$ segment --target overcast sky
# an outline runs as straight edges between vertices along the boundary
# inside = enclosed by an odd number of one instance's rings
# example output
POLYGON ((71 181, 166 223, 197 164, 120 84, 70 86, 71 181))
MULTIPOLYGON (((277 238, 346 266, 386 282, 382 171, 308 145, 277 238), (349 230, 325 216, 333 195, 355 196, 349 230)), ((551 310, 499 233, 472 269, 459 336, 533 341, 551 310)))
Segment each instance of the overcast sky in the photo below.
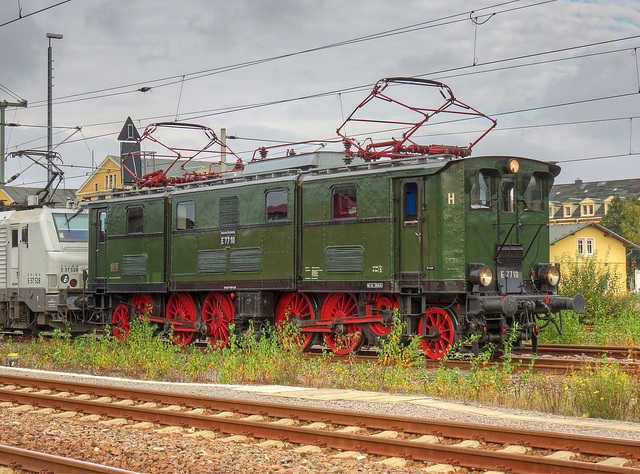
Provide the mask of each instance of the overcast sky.
MULTIPOLYGON (((28 108, 6 108, 6 122, 20 124, 6 129, 7 152, 46 147, 47 101, 47 33, 63 34, 65 38, 52 40, 54 67, 53 141, 64 162, 65 187, 77 187, 108 154, 119 154, 118 133, 130 115, 141 133, 151 123, 180 120, 199 124, 249 140, 229 140, 229 146, 247 160, 254 148, 279 140, 331 139, 344 117, 366 97, 373 84, 383 77, 412 76, 440 81, 449 85, 459 100, 498 120, 498 126, 474 147, 474 155, 512 155, 559 162, 562 170, 557 182, 608 180, 640 177, 640 49, 640 2, 629 0, 611 1, 525 0, 506 2, 484 0, 435 2, 428 0, 381 1, 309 0, 252 1, 160 0, 0 0, 0 101, 28 100, 28 108)), ((416 142, 467 146, 487 124, 476 121, 426 127, 416 142)), ((42 169, 33 165, 11 184, 39 185, 44 177, 42 169)), ((32 163, 26 159, 11 157, 6 163, 6 179, 32 163)), ((431 107, 433 95, 414 93, 411 105, 431 107)), ((168 137, 178 144, 192 140, 181 135, 168 137)))

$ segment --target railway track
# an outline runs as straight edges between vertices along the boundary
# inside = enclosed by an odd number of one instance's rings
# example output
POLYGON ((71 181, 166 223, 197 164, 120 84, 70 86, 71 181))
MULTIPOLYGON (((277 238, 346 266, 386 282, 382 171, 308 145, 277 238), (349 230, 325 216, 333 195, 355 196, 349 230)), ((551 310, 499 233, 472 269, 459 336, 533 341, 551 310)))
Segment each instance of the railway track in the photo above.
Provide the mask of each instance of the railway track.
POLYGON ((135 472, 63 457, 39 452, 26 450, 19 448, 0 444, 0 465, 9 467, 15 472, 53 473, 76 474, 135 474, 135 472))
POLYGON ((304 445, 312 445, 349 451, 480 469, 519 472, 546 472, 573 473, 591 471, 622 473, 639 473, 640 441, 627 440, 537 431, 516 430, 500 427, 411 418, 385 416, 309 407, 208 397, 72 382, 1 375, 0 399, 17 410, 34 411, 45 408, 123 420, 123 423, 150 423, 217 432, 230 436, 241 436, 304 445))
MULTIPOLYGON (((640 359, 640 348, 632 348, 621 346, 576 345, 552 344, 539 344, 538 349, 538 356, 583 356, 596 358, 600 358, 604 356, 619 359, 632 359, 636 360, 640 359)), ((524 352, 530 354, 532 350, 531 345, 525 344, 524 352)))
MULTIPOLYGON (((531 355, 531 347, 526 346, 523 350, 513 352, 510 358, 510 362, 516 372, 520 372, 530 370, 553 374, 566 374, 572 370, 584 367, 586 363, 597 365, 608 363, 619 363, 622 369, 634 373, 640 373, 640 348, 630 348, 619 346, 585 346, 541 344, 536 358, 531 355)), ((430 368, 437 368, 444 364, 449 368, 459 368, 465 370, 470 370, 476 362, 466 358, 452 358, 445 360, 435 360, 425 359, 426 366, 430 368)), ((333 360, 363 362, 378 362, 378 353, 375 349, 371 348, 360 351, 357 356, 349 355, 332 355, 333 360)), ((309 353, 309 357, 313 357, 323 354, 322 350, 314 349, 309 353)), ((497 353, 490 363, 502 363, 501 353, 497 353)))

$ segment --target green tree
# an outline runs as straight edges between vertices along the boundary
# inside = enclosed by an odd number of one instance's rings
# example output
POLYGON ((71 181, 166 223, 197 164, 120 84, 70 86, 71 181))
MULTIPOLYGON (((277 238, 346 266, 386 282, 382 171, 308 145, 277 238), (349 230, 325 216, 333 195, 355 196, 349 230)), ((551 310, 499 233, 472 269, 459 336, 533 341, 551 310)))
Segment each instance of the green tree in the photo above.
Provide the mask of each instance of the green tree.
MULTIPOLYGON (((612 204, 607 213, 600 222, 601 225, 630 241, 640 246, 640 201, 639 197, 629 196, 623 199, 616 197, 612 200, 612 204)), ((629 253, 628 258, 627 275, 629 277, 633 274, 636 267, 640 261, 640 251, 633 250, 629 253)))
POLYGON ((629 196, 623 199, 616 197, 612 200, 612 203, 607 213, 602 219, 600 223, 603 226, 628 240, 636 244, 640 245, 640 199, 633 196, 629 196))

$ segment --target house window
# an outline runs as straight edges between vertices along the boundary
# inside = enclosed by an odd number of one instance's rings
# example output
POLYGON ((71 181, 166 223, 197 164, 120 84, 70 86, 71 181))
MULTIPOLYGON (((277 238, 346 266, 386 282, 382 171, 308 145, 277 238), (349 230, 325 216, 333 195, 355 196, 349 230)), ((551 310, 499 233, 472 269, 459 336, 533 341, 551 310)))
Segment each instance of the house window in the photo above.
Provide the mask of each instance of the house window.
POLYGON ((332 187, 332 207, 333 205, 332 215, 334 219, 351 218, 357 218, 357 203, 356 186, 352 184, 347 185, 343 185, 332 187))
POLYGON ((593 256, 595 252, 595 242, 593 238, 578 238, 577 243, 577 250, 580 255, 589 256, 593 256))
POLYGON ((272 221, 287 220, 288 216, 288 191, 285 189, 268 190, 265 197, 266 215, 266 221, 272 221))
POLYGON ((592 204, 583 204, 582 207, 582 214, 580 214, 584 217, 587 216, 593 216, 594 214, 594 205, 592 204))
POLYGON ((143 208, 138 206, 127 208, 127 234, 139 233, 143 233, 143 208))
POLYGON ((555 213, 555 208, 554 206, 550 206, 549 209, 549 218, 553 218, 555 213))
POLYGON ((571 206, 569 205, 567 205, 563 207, 564 214, 562 215, 566 218, 572 217, 571 216, 571 206))
POLYGON ((594 239, 590 238, 587 238, 586 241, 586 255, 588 256, 592 256, 594 253, 594 239))
POLYGON ((176 208, 176 230, 187 230, 195 228, 195 205, 194 201, 178 202, 176 208))

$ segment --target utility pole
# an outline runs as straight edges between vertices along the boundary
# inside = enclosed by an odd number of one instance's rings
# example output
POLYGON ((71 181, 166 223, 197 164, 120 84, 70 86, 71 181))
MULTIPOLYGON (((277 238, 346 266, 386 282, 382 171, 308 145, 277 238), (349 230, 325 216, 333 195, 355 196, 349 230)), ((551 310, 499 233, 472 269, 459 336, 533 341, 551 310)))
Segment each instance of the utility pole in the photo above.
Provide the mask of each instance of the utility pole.
MULTIPOLYGON (((52 105, 53 69, 52 65, 53 61, 52 56, 52 52, 51 39, 63 39, 63 34, 47 33, 46 36, 49 40, 48 45, 48 100, 47 123, 47 152, 51 153, 53 148, 52 141, 52 105)), ((47 168, 47 182, 53 177, 53 170, 50 164, 47 168)))
POLYGON ((27 100, 23 100, 19 102, 0 101, 0 188, 4 188, 5 182, 5 124, 6 126, 5 117, 5 111, 7 107, 27 107, 27 100))

